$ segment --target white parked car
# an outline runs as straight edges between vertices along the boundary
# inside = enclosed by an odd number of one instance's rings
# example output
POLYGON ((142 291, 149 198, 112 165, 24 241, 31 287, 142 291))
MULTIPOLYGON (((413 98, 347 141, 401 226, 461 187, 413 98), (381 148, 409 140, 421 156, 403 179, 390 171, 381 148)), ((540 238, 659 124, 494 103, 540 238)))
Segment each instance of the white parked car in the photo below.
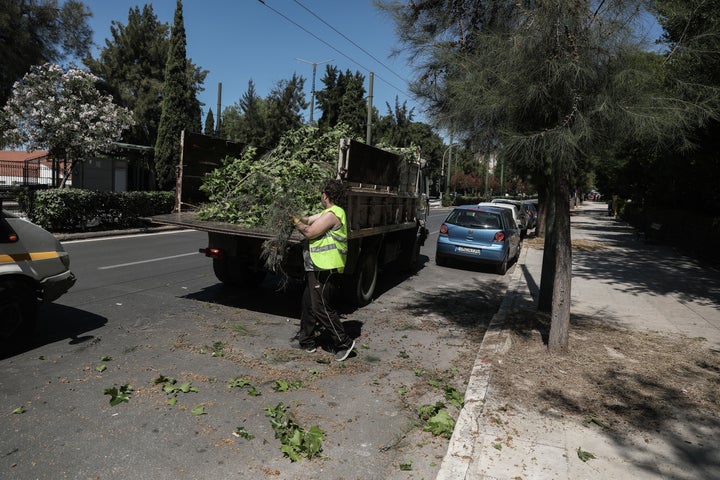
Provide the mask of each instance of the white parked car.
POLYGON ((524 238, 527 236, 527 232, 529 228, 529 221, 527 212, 521 201, 502 198, 497 198, 490 201, 494 204, 508 204, 516 206, 520 220, 519 228, 521 229, 521 237, 524 238))
POLYGON ((482 202, 477 205, 482 206, 486 206, 499 207, 511 210, 517 226, 520 231, 521 238, 525 238, 527 231, 527 220, 525 216, 522 212, 525 212, 522 208, 510 203, 500 202, 496 202, 482 202))

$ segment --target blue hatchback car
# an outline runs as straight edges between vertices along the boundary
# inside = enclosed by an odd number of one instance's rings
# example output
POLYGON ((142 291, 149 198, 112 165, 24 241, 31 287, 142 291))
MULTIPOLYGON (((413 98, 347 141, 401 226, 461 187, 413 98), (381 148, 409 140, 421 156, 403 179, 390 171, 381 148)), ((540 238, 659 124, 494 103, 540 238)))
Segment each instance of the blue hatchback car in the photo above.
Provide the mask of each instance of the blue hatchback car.
POLYGON ((494 265, 498 274, 503 275, 507 272, 508 265, 519 256, 521 243, 520 233, 510 210, 500 207, 469 205, 455 207, 441 226, 436 248, 435 260, 437 264, 442 266, 452 259, 460 262, 479 263, 485 263, 494 265))

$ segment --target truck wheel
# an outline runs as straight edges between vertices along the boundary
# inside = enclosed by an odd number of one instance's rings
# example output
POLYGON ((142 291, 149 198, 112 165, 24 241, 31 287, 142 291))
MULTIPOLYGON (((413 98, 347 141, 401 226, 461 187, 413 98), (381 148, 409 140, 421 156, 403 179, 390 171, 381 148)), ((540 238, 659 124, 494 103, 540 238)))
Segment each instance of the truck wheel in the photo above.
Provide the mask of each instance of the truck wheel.
POLYGON ((378 266, 376 252, 369 252, 363 256, 362 261, 358 269, 353 278, 354 289, 355 293, 355 301, 359 307, 365 306, 371 302, 373 297, 377 282, 378 266))
POLYGON ((0 340, 19 339, 29 337, 35 329, 37 317, 37 301, 34 290, 30 285, 14 282, 0 282, 0 340))
POLYGON ((250 269, 246 263, 235 259, 223 258, 225 259, 213 259, 213 268, 216 278, 223 283, 229 286, 250 287, 258 286, 264 279, 266 272, 261 270, 259 271, 250 269))
POLYGON ((421 246, 420 241, 414 233, 411 240, 412 245, 410 250, 402 253, 401 267, 405 272, 409 273, 413 273, 417 272, 418 268, 418 263, 420 254, 421 246))

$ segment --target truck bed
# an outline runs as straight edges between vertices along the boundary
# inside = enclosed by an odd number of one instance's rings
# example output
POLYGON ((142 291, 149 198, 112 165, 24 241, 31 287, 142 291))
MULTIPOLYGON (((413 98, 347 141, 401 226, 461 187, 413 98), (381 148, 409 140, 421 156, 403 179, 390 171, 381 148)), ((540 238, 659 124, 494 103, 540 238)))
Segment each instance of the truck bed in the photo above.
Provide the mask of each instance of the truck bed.
MULTIPOLYGON (((257 238, 264 239, 270 239, 275 236, 267 230, 255 227, 248 227, 232 223, 207 220, 201 220, 197 218, 197 212, 181 212, 162 215, 158 215, 148 218, 153 222, 160 224, 177 226, 202 231, 257 238)), ((302 240, 302 236, 295 231, 290 238, 291 243, 298 243, 302 240)))

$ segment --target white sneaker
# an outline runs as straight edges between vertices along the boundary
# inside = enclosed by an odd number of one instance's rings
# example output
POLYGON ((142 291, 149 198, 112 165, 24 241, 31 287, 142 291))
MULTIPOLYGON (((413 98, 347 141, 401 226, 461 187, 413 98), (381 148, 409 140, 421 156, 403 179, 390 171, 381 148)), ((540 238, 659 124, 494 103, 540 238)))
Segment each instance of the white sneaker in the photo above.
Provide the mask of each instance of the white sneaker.
POLYGON ((351 345, 346 349, 344 349, 340 350, 335 353, 335 360, 339 362, 341 362, 348 358, 355 346, 355 341, 353 340, 351 345))

